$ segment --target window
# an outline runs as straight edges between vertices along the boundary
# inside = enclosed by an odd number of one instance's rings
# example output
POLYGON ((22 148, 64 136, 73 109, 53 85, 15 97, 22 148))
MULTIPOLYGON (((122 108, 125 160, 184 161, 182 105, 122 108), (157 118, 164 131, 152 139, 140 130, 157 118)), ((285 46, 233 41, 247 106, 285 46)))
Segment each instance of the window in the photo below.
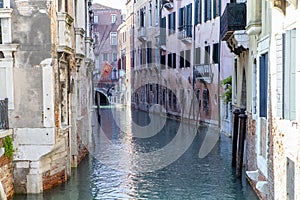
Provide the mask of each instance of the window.
POLYGON ((168 56, 168 63, 167 63, 169 68, 172 68, 172 53, 169 53, 168 56))
POLYGON ((179 14, 178 27, 179 31, 182 31, 184 27, 183 28, 184 24, 184 7, 179 9, 179 14))
POLYGON ((144 9, 141 9, 139 13, 140 13, 140 27, 145 27, 146 18, 145 14, 146 14, 144 9))
POLYGON ((191 50, 186 50, 185 53, 185 67, 190 67, 191 55, 191 50))
POLYGON ((98 24, 98 16, 94 16, 94 24, 98 24))
POLYGON ((195 3, 195 25, 202 22, 202 0, 196 0, 195 3))
POLYGON ((207 22, 205 21, 211 20, 211 0, 205 0, 204 3, 204 21, 207 22))
POLYGON ((156 0, 155 3, 155 21, 156 25, 158 25, 159 15, 158 1, 159 0, 156 0))
POLYGON ((161 68, 164 69, 165 69, 166 61, 166 56, 165 55, 161 55, 161 68))
POLYGON ((205 51, 204 60, 204 64, 210 64, 210 46, 205 46, 205 51))
POLYGON ((296 29, 292 29, 294 30, 289 30, 284 34, 276 36, 276 40, 277 74, 277 115, 285 119, 294 120, 296 119, 296 71, 295 65, 296 67, 296 29))
POLYGON ((0 0, 0 8, 3 8, 3 0, 0 0))
POLYGON ((112 53, 112 55, 113 61, 117 61, 117 53, 112 53))
POLYGON ((110 35, 110 45, 117 45, 117 33, 115 32, 111 32, 110 35))
POLYGON ((176 53, 169 53, 168 56, 168 67, 171 68, 175 69, 176 67, 176 53))
MULTIPOLYGON (((178 27, 179 31, 181 31, 185 30, 187 38, 188 37, 192 37, 192 4, 190 4, 185 7, 179 9, 179 14, 178 27)), ((175 17, 174 18, 175 20, 175 17)))
POLYGON ((111 23, 116 23, 117 19, 117 15, 116 14, 112 14, 111 17, 111 23))
POLYGON ((186 6, 185 18, 184 22, 185 20, 186 33, 187 37, 192 37, 192 4, 190 4, 186 6))
POLYGON ((184 51, 181 51, 180 54, 180 68, 184 68, 185 61, 184 60, 184 51))
POLYGON ((146 60, 147 64, 153 63, 152 62, 152 42, 150 41, 148 42, 147 43, 147 54, 146 52, 147 56, 147 62, 146 60))
POLYGON ((108 53, 103 53, 102 56, 102 61, 108 61, 108 53))
POLYGON ((213 44, 213 51, 212 54, 213 52, 212 59, 213 63, 219 63, 219 44, 217 43, 215 44, 213 44))
POLYGON ((220 16, 220 0, 213 0, 213 18, 215 18, 219 16, 220 16))
POLYGON ((169 35, 175 33, 175 12, 174 12, 168 15, 168 30, 169 28, 168 32, 169 30, 169 35))
POLYGON ((260 98, 260 109, 259 116, 262 117, 267 117, 267 103, 268 85, 268 53, 267 53, 260 56, 260 68, 259 76, 260 86, 259 90, 260 98))
POLYGON ((200 65, 201 61, 201 56, 200 58, 201 54, 201 48, 199 47, 195 49, 195 63, 196 65, 200 65))
POLYGON ((152 4, 150 1, 149 6, 149 26, 152 26, 152 4))

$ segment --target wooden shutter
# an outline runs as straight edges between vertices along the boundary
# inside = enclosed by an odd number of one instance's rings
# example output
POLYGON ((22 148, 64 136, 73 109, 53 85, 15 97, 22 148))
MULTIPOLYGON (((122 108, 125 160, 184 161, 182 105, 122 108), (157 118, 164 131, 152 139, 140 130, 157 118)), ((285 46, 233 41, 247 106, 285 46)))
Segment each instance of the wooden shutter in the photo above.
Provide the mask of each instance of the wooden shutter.
POLYGON ((180 32, 183 28, 183 24, 184 12, 184 8, 180 8, 179 11, 179 19, 178 24, 179 22, 178 27, 178 28, 180 32))

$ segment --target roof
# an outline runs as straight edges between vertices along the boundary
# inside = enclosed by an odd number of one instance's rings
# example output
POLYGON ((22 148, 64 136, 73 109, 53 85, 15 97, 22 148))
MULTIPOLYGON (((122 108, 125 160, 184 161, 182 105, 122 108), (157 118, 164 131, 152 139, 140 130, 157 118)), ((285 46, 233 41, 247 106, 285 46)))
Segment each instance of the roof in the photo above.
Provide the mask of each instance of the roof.
POLYGON ((92 5, 93 10, 117 10, 121 11, 121 9, 114 8, 106 6, 101 4, 96 3, 92 5))

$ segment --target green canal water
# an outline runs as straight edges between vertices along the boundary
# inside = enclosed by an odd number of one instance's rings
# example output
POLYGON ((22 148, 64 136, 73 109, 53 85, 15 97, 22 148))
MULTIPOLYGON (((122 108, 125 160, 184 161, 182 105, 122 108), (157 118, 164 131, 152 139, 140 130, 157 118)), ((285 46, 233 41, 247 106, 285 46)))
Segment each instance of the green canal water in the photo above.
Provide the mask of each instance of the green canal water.
POLYGON ((219 199, 254 200, 258 199, 244 178, 240 180, 235 178, 235 172, 231 167, 231 139, 221 134, 219 139, 211 144, 204 156, 199 156, 199 150, 204 146, 211 134, 219 135, 217 131, 208 127, 192 128, 187 125, 182 130, 180 122, 158 116, 154 118, 144 112, 114 107, 101 108, 101 119, 99 124, 97 119, 93 123, 94 129, 90 144, 90 155, 84 159, 77 169, 72 170, 72 174, 69 182, 37 195, 15 195, 14 200, 73 200, 128 199, 169 199, 174 200, 189 199, 196 200, 219 199), (166 153, 169 144, 173 145, 172 153, 166 153), (144 134, 135 134, 134 131, 140 131, 144 134), (102 143, 107 139, 111 143, 102 143), (148 131, 142 128, 148 126, 148 131), (176 137, 178 142, 173 142, 176 137), (153 127, 148 125, 154 123, 153 127), (156 133, 151 133, 152 129, 156 133), (190 138, 190 141, 185 138, 190 138))

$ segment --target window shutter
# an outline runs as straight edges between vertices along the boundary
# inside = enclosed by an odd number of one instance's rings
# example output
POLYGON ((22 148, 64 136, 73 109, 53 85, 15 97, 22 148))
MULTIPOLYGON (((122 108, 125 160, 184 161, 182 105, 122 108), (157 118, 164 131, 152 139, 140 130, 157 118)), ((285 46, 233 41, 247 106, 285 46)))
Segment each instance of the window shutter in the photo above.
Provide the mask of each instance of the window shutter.
POLYGON ((180 8, 179 11, 179 17, 178 24, 179 22, 178 27, 178 28, 180 32, 183 28, 183 23, 184 11, 183 13, 184 8, 180 8))
POLYGON ((289 90, 290 96, 290 120, 295 120, 296 118, 296 31, 295 29, 290 31, 291 33, 291 37, 290 60, 290 86, 289 90))
POLYGON ((277 58, 276 65, 277 65, 276 72, 276 82, 277 108, 277 116, 279 117, 283 117, 283 44, 283 36, 282 34, 278 34, 276 37, 276 60, 277 58))
POLYGON ((172 14, 172 22, 171 26, 173 27, 171 27, 173 31, 172 30, 173 34, 175 31, 176 22, 175 24, 175 18, 176 16, 174 11, 172 14))
POLYGON ((199 15, 199 4, 200 0, 195 0, 195 13, 194 11, 195 24, 196 26, 199 22, 200 24, 199 15))
POLYGON ((260 76, 259 74, 260 80, 260 117, 267 117, 267 103, 268 89, 267 91, 268 83, 268 55, 267 53, 265 54, 260 56, 260 76))
POLYGON ((188 19, 187 26, 187 35, 188 37, 192 37, 192 4, 189 4, 187 7, 187 21, 188 19))
POLYGON ((290 88, 290 66, 291 58, 290 59, 291 51, 290 53, 291 39, 290 41, 291 32, 290 31, 286 31, 285 38, 283 39, 284 49, 283 51, 284 55, 284 67, 283 65, 284 73, 284 94, 283 92, 284 98, 284 118, 286 119, 290 119, 290 96, 289 92, 290 88))
POLYGON ((172 60, 173 58, 172 65, 172 66, 175 70, 176 68, 176 53, 173 53, 172 58, 173 56, 172 60))
POLYGON ((183 28, 186 30, 188 23, 188 11, 187 7, 184 7, 184 15, 183 24, 183 28))

